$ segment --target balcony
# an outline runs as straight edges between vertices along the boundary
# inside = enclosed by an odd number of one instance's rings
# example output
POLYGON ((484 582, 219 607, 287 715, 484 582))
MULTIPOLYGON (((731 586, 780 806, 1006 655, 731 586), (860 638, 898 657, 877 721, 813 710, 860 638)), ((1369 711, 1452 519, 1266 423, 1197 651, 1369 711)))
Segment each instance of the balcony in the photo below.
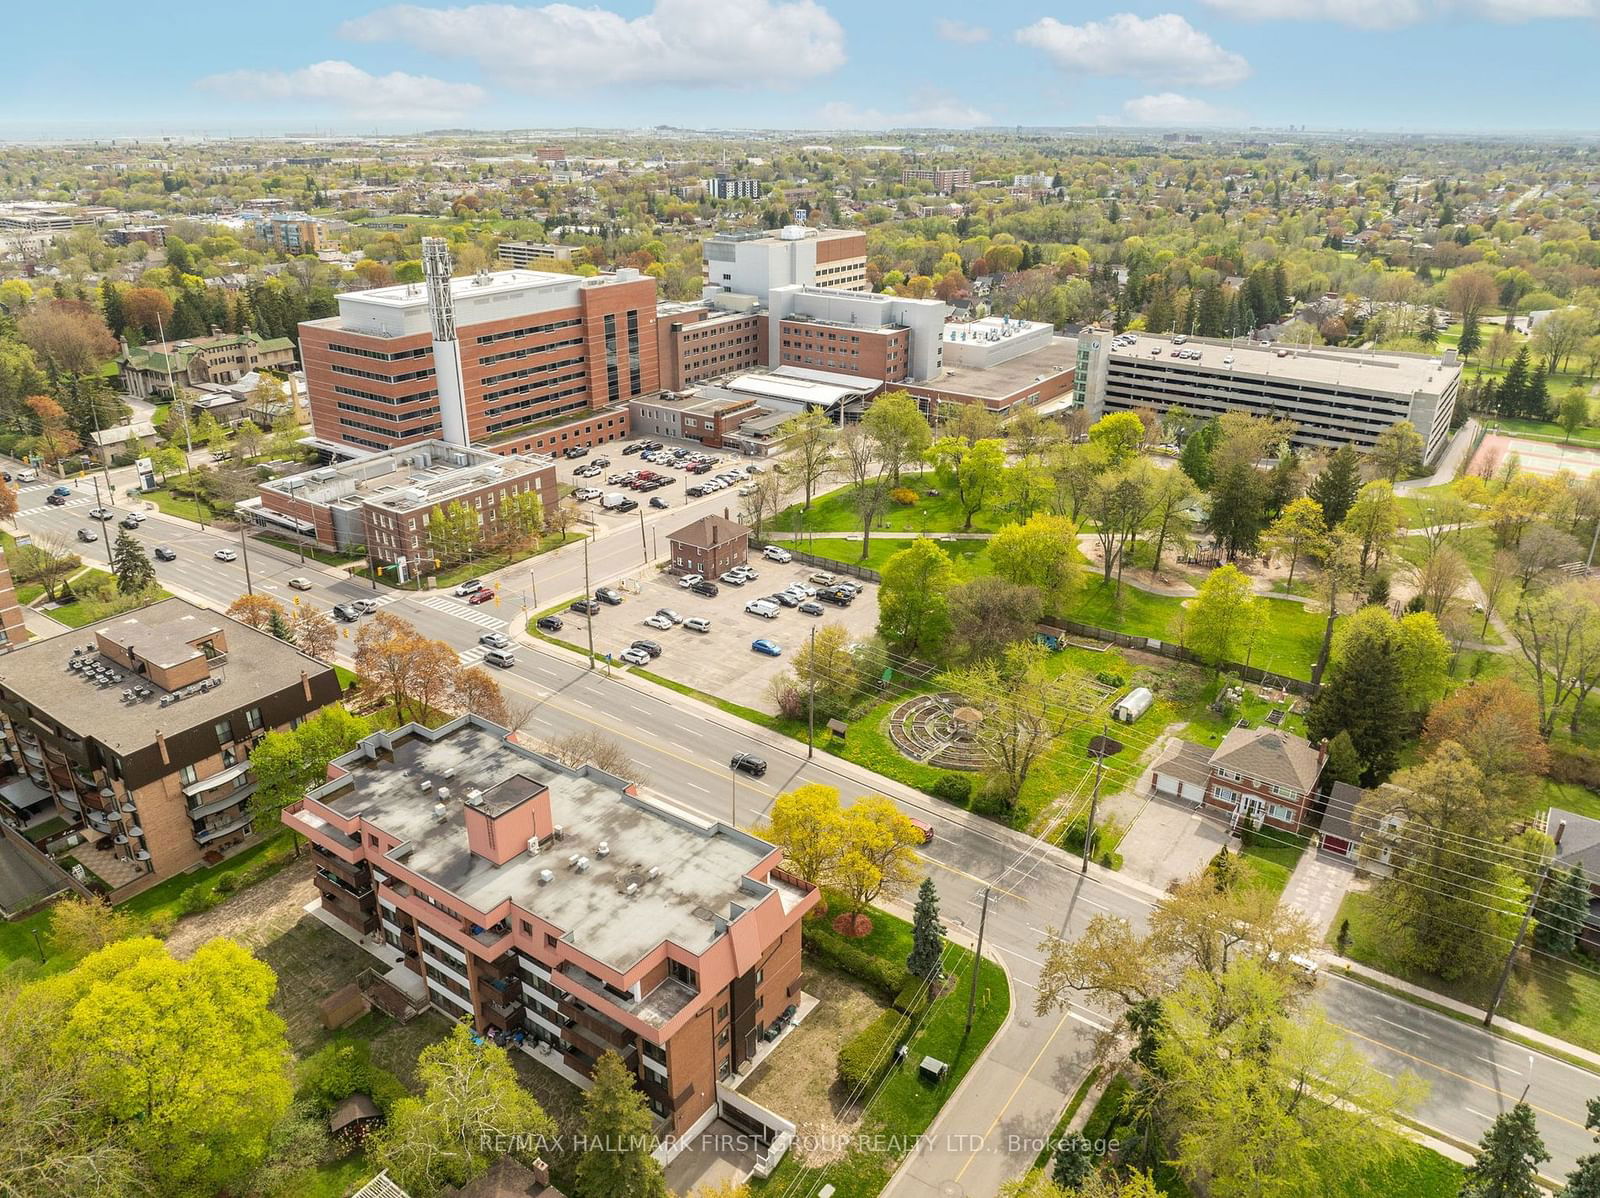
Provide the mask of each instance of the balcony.
POLYGON ((605 1016, 571 1000, 559 1002, 557 1010, 569 1032, 580 1032, 592 1043, 598 1044, 602 1050, 609 1048, 621 1052, 636 1047, 637 1039, 633 1032, 605 1016))
POLYGON ((255 782, 237 790, 233 790, 210 801, 190 806, 187 811, 192 820, 199 820, 248 801, 255 791, 255 782))
POLYGON ((319 865, 315 871, 316 877, 337 888, 343 892, 359 900, 368 900, 374 895, 370 884, 363 888, 340 877, 319 865))
POLYGON ((568 964, 560 971, 557 980, 565 985, 574 985, 594 995, 609 1005, 659 1028, 698 998, 698 990, 670 976, 639 999, 610 987, 600 979, 568 964))
POLYGON ((248 774, 250 770, 249 762, 245 761, 222 770, 217 773, 183 786, 183 792, 186 798, 192 798, 233 782, 237 779, 248 774))
POLYGON ((204 845, 216 840, 232 832, 242 829, 247 829, 253 820, 253 813, 247 810, 234 817, 213 826, 195 829, 193 835, 197 843, 204 845))

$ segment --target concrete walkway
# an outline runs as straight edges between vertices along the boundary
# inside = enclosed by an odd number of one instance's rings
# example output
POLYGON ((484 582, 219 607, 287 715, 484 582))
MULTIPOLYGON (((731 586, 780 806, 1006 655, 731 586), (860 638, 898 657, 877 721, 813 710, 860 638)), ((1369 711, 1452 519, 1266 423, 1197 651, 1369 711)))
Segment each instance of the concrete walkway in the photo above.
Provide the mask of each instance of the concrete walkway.
POLYGON ((1463 458, 1475 439, 1479 425, 1475 418, 1469 418, 1453 436, 1432 474, 1421 478, 1406 480, 1397 483, 1394 489, 1397 495, 1405 495, 1430 487, 1453 481, 1461 467, 1463 458))
POLYGON ((1353 867, 1323 857, 1313 843, 1303 853, 1285 888, 1280 901, 1285 905, 1303 914, 1310 922, 1316 937, 1319 941, 1325 937, 1343 898, 1354 878, 1353 867))

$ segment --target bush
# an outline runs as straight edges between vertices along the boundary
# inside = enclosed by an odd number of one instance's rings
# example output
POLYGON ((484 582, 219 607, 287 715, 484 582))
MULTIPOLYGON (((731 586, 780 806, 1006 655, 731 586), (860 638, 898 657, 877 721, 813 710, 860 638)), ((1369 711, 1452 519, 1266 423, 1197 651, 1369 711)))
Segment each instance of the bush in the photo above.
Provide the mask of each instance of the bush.
POLYGON ((341 1102, 355 1093, 366 1093, 386 1116, 396 1100, 406 1094, 405 1088, 396 1076, 372 1062, 369 1043, 364 1040, 349 1040, 328 1044, 304 1061, 299 1068, 297 1094, 325 1116, 341 1102))
POLYGON ((1097 681, 1105 685, 1113 687, 1120 687, 1125 684, 1126 680, 1122 674, 1111 670, 1101 670, 1095 676, 1097 681))
POLYGON ((884 1001, 892 1002, 905 985, 908 973, 903 963, 891 963, 871 954, 857 945, 839 938, 826 929, 807 924, 803 931, 804 944, 813 954, 875 990, 884 1001))
POLYGON ((931 1002, 933 997, 932 988, 925 979, 914 975, 909 977, 896 996, 892 1005, 894 1009, 909 1017, 914 1018, 923 1012, 931 1002))
POLYGON ((909 1031, 910 1020, 897 1010, 882 1012, 877 1019, 845 1043, 839 1050, 837 1064, 839 1080, 850 1090, 860 1093, 870 1089, 895 1061, 895 1051, 909 1031))
POLYGON ((1600 754, 1576 744, 1550 746, 1550 758, 1549 777, 1556 782, 1579 785, 1591 789, 1600 789, 1600 754))
POLYGON ((916 504, 918 497, 915 491, 906 487, 898 487, 891 491, 889 497, 892 502, 901 506, 912 506, 916 504))
POLYGON ((191 915, 206 911, 217 905, 218 899, 208 886, 203 883, 197 883, 184 890, 179 897, 178 910, 182 915, 191 915))
POLYGON ((217 877, 214 884, 217 894, 227 895, 233 893, 239 888, 239 879, 236 873, 226 872, 217 877))
POLYGON ((958 805, 964 805, 969 801, 971 794, 971 782, 969 778, 959 773, 944 773, 929 787, 928 792, 933 796, 958 805))
POLYGON ((170 936, 176 924, 176 918, 170 912, 162 911, 152 916, 148 921, 147 930, 149 935, 158 939, 164 940, 170 936))

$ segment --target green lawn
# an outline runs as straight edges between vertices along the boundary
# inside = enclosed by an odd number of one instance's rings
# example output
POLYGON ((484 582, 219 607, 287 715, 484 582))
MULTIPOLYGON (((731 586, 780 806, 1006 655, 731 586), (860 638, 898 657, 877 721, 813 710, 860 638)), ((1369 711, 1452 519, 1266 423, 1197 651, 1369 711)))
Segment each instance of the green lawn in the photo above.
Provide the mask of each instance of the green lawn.
MULTIPOLYGON (((861 560, 861 538, 817 537, 798 539, 786 539, 776 542, 790 548, 851 565, 862 565, 881 572, 885 563, 893 554, 909 547, 910 541, 898 538, 874 538, 869 541, 867 559, 861 560)), ((950 556, 966 579, 992 573, 987 551, 988 541, 973 539, 938 539, 938 543, 950 556)))
MULTIPOLYGON (((432 575, 435 587, 452 587, 468 579, 510 566, 582 539, 585 533, 569 532, 563 535, 552 534, 543 538, 537 547, 522 551, 493 552, 439 571, 432 575)), ((380 569, 378 581, 382 585, 395 589, 415 589, 415 575, 405 584, 395 584, 392 570, 380 569)), ((370 578, 369 567, 363 566, 351 572, 357 577, 370 578)))
MULTIPOLYGON (((976 1011, 970 1035, 964 1029, 973 953, 948 943, 944 958, 949 976, 948 986, 916 1024, 903 1065, 894 1066, 868 1100, 852 1147, 843 1158, 821 1168, 807 1168, 791 1152, 768 1179, 752 1179, 751 1193, 775 1198, 788 1193, 814 1193, 825 1184, 833 1186, 836 1198, 871 1198, 882 1190, 918 1135, 922 1134, 1003 1023, 1011 1000, 1003 970, 987 958, 981 961, 978 973, 976 1011), (936 1085, 922 1081, 915 1063, 928 1055, 950 1064, 944 1079, 936 1085)), ((868 911, 874 925, 871 936, 850 943, 902 969, 911 943, 910 924, 875 908, 868 911)))
POLYGON ((305 557, 325 565, 341 567, 362 562, 366 559, 364 553, 341 553, 331 552, 320 548, 313 542, 299 541, 291 537, 268 533, 253 533, 253 539, 284 549, 291 553, 303 552, 305 557))
POLYGON ((1520 797, 1514 814, 1516 818, 1525 819, 1542 818, 1549 807, 1555 807, 1594 819, 1600 819, 1600 796, 1580 785, 1543 779, 1540 786, 1530 790, 1520 797))
POLYGON ((212 525, 222 516, 231 516, 231 513, 219 512, 208 502, 174 494, 169 488, 156 488, 142 493, 142 498, 156 504, 158 510, 166 514, 197 522, 203 519, 212 525))
MULTIPOLYGON (((1557 960, 1542 956, 1534 960, 1524 953, 1515 966, 1499 1011, 1503 1018, 1558 1037, 1586 1049, 1600 1052, 1600 969, 1591 960, 1557 960)), ((1329 942, 1333 942, 1342 921, 1349 919, 1351 931, 1350 959, 1466 1003, 1480 1006, 1486 1002, 1496 979, 1488 977, 1453 984, 1412 970, 1395 961, 1384 946, 1380 908, 1371 893, 1354 893, 1347 895, 1330 925, 1329 942)))
POLYGON ((1241 862, 1253 885, 1280 895, 1307 846, 1308 838, 1264 827, 1251 831, 1248 843, 1241 852, 1241 862))
MULTIPOLYGON (((1483 417, 1491 432, 1496 431, 1509 435, 1544 441, 1551 441, 1592 448, 1600 448, 1600 428, 1589 426, 1582 427, 1574 432, 1569 440, 1562 426, 1554 422, 1492 416, 1483 417)), ((1578 376, 1559 376, 1564 379, 1582 381, 1578 376)), ((1554 398, 1558 393, 1553 382, 1550 390, 1554 398)), ((1563 384, 1560 394, 1567 388, 1563 384)))
MULTIPOLYGON (((905 484, 919 494, 918 502, 907 507, 891 503, 879 514, 876 528, 910 532, 993 531, 1015 521, 1014 513, 986 507, 975 514, 970 530, 964 528, 966 518, 953 494, 946 491, 936 498, 925 495, 928 489, 939 489, 933 475, 905 476, 905 484)), ((858 531, 862 528, 862 521, 851 499, 851 488, 845 487, 815 497, 809 511, 803 514, 800 503, 785 509, 771 522, 774 533, 807 531, 820 533, 858 531)))

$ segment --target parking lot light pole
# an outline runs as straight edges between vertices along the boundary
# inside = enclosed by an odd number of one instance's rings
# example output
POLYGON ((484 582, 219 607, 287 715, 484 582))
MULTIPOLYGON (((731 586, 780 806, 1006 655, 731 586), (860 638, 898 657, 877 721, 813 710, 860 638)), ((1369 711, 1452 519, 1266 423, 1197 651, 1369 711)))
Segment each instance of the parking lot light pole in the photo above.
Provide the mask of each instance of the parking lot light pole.
POLYGON ((816 628, 814 624, 810 631, 810 654, 808 660, 808 759, 814 758, 814 706, 816 671, 815 650, 816 628))
POLYGON ((640 522, 641 542, 641 547, 644 558, 644 564, 648 565, 650 559, 649 552, 649 545, 646 537, 645 518, 645 511, 641 508, 639 515, 640 522))

